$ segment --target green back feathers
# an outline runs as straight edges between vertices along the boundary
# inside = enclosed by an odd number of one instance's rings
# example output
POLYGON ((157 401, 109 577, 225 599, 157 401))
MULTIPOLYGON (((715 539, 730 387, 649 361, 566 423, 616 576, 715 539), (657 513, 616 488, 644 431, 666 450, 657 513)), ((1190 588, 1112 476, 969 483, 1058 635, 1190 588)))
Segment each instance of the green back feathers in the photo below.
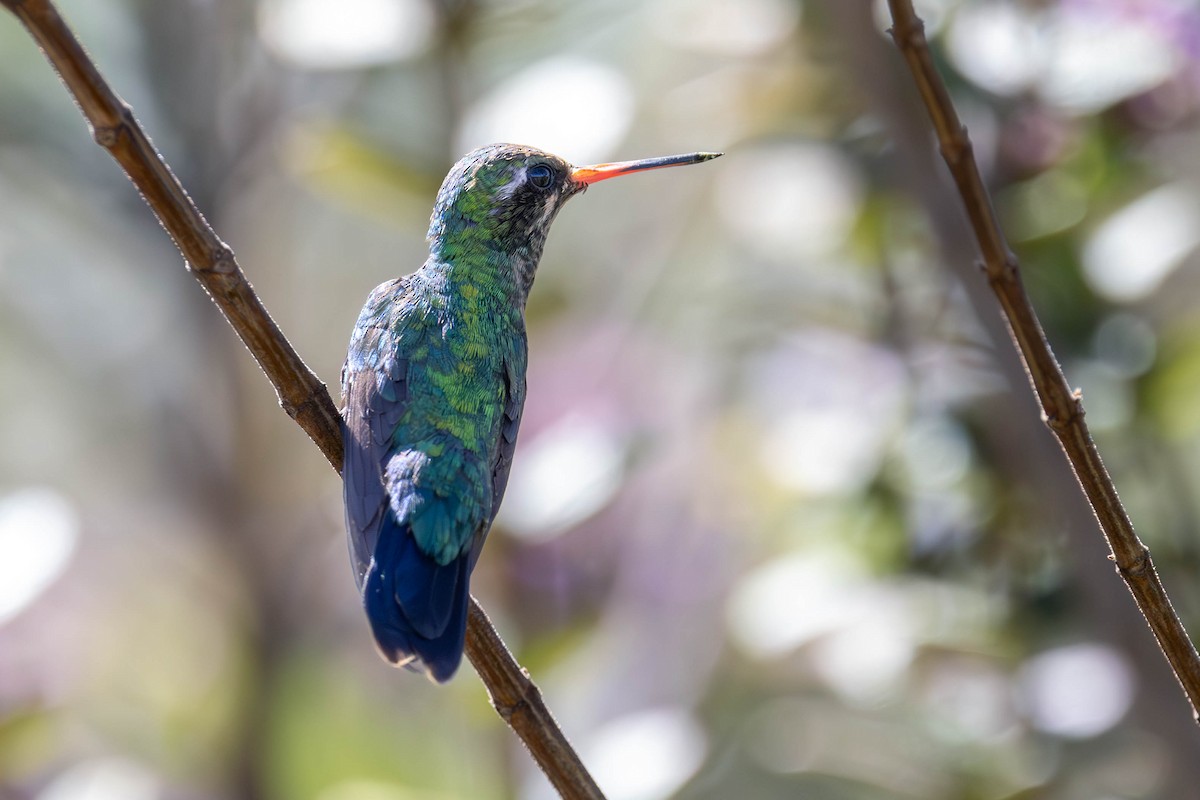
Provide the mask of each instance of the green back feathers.
POLYGON ((498 308, 499 299, 479 291, 468 300, 443 266, 428 265, 416 274, 378 287, 360 316, 350 350, 349 368, 374 374, 377 397, 396 404, 380 445, 393 454, 383 478, 391 498, 403 498, 404 508, 396 508, 398 516, 409 521, 420 549, 443 565, 466 553, 490 520, 493 503, 493 468, 499 457, 501 432, 510 398, 510 373, 517 368, 524 375, 524 327, 519 308, 498 308))

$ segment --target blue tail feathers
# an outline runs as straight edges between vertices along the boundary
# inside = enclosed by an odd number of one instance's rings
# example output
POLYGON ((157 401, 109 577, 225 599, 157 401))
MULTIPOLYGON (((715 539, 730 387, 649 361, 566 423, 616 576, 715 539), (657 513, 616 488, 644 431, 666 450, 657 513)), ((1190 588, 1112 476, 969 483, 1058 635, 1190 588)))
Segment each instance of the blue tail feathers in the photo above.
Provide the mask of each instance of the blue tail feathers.
POLYGON ((389 513, 381 528, 375 551, 363 587, 363 602, 374 636, 381 651, 388 660, 398 665, 419 661, 429 675, 438 682, 445 682, 455 673, 461 661, 465 639, 469 557, 464 555, 443 566, 419 550, 410 531, 389 513))

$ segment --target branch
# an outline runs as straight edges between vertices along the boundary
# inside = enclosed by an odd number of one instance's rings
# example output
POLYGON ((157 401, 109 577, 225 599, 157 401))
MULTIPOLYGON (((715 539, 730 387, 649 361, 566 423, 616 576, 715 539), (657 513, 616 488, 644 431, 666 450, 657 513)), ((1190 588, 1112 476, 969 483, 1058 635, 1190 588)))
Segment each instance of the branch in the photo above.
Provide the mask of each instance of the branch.
POLYGON ((1114 561, 1189 700, 1195 718, 1200 720, 1200 657, 1172 606, 1154 567, 1149 550, 1137 536, 1087 428, 1080 394, 1070 389, 1025 290, 1015 256, 1009 248, 974 159, 972 145, 932 59, 921 21, 915 14, 910 0, 887 0, 894 24, 890 34, 913 74, 939 140, 941 153, 957 186, 983 258, 985 274, 1003 312, 1047 424, 1057 438, 1105 536, 1114 561))
POLYGON ((335 468, 340 470, 342 459, 340 417, 322 382, 312 373, 274 323, 238 265, 231 248, 217 237, 134 118, 131 108, 109 87, 53 5, 45 0, 0 0, 24 24, 62 79, 89 123, 93 137, 120 164, 185 258, 188 268, 216 303, 277 390, 282 408, 307 432, 335 468))
MULTIPOLYGON (((121 166, 185 258, 188 269, 203 286, 276 389, 283 409, 301 426, 340 474, 343 461, 341 418, 325 386, 304 363, 267 312, 237 263, 231 248, 217 237, 135 119, 131 109, 108 85, 50 0, 0 0, 25 26, 61 78, 90 125, 94 138, 121 166)), ((495 710, 522 740, 562 798, 603 800, 603 796, 542 700, 540 691, 508 651, 480 605, 472 598, 465 650, 488 690, 495 710)))

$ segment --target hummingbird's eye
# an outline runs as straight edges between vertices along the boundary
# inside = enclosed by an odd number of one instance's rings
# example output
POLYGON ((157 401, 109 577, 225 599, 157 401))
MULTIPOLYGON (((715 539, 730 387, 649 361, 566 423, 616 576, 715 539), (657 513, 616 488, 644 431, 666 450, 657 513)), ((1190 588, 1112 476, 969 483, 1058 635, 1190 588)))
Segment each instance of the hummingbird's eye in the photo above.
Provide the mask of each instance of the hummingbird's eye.
POLYGON ((529 168, 526 173, 529 180, 534 186, 540 189, 546 189, 551 185, 554 175, 553 171, 549 166, 542 164, 538 164, 529 168))

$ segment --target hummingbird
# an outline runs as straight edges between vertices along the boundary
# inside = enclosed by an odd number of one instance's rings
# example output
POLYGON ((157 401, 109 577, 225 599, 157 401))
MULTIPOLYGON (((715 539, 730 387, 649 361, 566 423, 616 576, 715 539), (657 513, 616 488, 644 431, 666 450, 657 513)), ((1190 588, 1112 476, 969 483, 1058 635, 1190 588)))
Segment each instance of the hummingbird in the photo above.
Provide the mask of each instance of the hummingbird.
POLYGON ((460 664, 464 646, 470 576, 506 489, 526 394, 527 339, 524 310, 551 223, 565 202, 598 181, 635 172, 705 162, 721 154, 704 152, 578 167, 535 147, 495 143, 472 151, 452 166, 437 195, 428 232, 429 257, 416 272, 381 284, 371 292, 354 328, 342 377, 345 456, 343 474, 349 549, 359 591, 379 651, 390 663, 422 671, 439 684, 448 680, 460 664))

